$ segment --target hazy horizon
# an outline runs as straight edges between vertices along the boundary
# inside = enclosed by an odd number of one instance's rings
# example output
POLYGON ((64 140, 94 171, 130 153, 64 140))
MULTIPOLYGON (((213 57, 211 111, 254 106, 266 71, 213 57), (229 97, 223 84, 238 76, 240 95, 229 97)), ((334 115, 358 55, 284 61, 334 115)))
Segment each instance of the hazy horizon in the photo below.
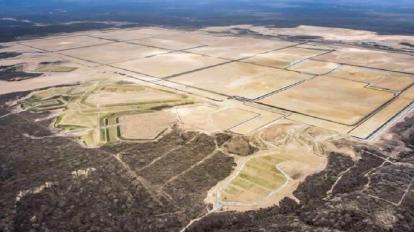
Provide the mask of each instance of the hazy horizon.
POLYGON ((118 1, 100 0, 0 0, 0 32, 2 41, 9 40, 19 36, 44 34, 48 33, 63 32, 120 26, 146 25, 196 27, 244 24, 262 25, 276 27, 294 27, 300 25, 308 25, 357 29, 374 31, 383 34, 414 34, 414 2, 408 0, 388 1, 382 0, 370 1, 342 0, 333 2, 328 0, 284 0, 280 1, 260 0, 203 0, 199 1, 179 0, 122 0, 118 1), (108 21, 117 22, 119 23, 108 23, 108 21))

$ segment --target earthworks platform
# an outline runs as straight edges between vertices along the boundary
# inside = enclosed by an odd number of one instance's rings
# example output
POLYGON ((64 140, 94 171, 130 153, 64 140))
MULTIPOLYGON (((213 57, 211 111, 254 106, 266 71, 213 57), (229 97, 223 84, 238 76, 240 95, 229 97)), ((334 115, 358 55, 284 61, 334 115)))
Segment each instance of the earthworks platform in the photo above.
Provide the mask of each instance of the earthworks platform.
MULTIPOLYGON (((98 75, 119 77, 154 84, 172 92, 156 92, 162 101, 167 102, 172 93, 183 93, 213 100, 214 104, 200 104, 189 107, 174 107, 175 113, 179 116, 178 121, 194 129, 208 131, 228 130, 240 134, 250 134, 282 118, 335 131, 364 139, 369 138, 394 119, 403 116, 405 111, 410 108, 414 99, 414 57, 407 54, 334 44, 325 44, 314 42, 293 42, 275 38, 252 36, 238 36, 202 31, 182 31, 150 27, 116 30, 108 30, 77 33, 19 42, 6 49, 14 48, 27 54, 5 61, 4 65, 11 65, 27 60, 23 66, 24 71, 37 73, 44 71, 55 78, 62 67, 39 67, 36 56, 50 56, 54 60, 65 59, 70 61, 70 67, 76 68, 86 66, 91 69, 100 71, 98 75), (204 122, 206 118, 210 120, 208 125, 204 122)), ((88 95, 81 103, 104 107, 119 107, 117 103, 135 104, 148 99, 156 99, 151 89, 139 91, 115 90, 106 87, 88 95)), ((72 72, 72 69, 64 69, 67 77, 85 75, 85 79, 89 78, 91 71, 85 72, 84 68, 72 72)), ((13 88, 12 84, 2 82, 5 88, 13 88)), ((132 133, 131 137, 140 137, 132 133)), ((35 84, 35 78, 30 83, 35 84)), ((95 114, 90 120, 95 120, 95 114)), ((124 132, 129 130, 123 127, 124 132)))

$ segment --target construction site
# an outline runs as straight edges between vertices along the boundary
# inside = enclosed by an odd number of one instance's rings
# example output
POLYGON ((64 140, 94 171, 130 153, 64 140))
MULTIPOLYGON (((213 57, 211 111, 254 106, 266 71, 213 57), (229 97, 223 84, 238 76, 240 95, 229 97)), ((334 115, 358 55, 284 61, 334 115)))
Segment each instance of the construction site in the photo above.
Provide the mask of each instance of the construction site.
MULTIPOLYGON (((24 141, 27 146, 39 146, 33 141, 48 141, 59 149, 50 152, 66 158, 52 158, 40 161, 38 157, 10 157, 6 162, 17 167, 5 180, 4 187, 13 186, 7 194, 8 199, 17 199, 12 204, 22 208, 3 217, 3 223, 10 223, 17 214, 23 229, 32 222, 41 219, 43 211, 35 209, 35 217, 27 215, 32 200, 48 205, 47 196, 53 198, 89 183, 90 190, 104 201, 112 202, 110 207, 117 208, 118 200, 123 202, 122 210, 130 210, 130 216, 145 218, 126 226, 118 218, 117 225, 128 231, 138 224, 147 223, 145 230, 174 231, 186 229, 208 215, 219 212, 257 210, 278 205, 285 197, 302 202, 295 192, 308 178, 325 170, 329 166, 331 154, 340 153, 352 162, 358 162, 362 157, 351 143, 371 145, 384 138, 392 127, 412 112, 414 98, 414 57, 410 54, 360 47, 347 44, 285 39, 254 34, 239 36, 224 31, 204 30, 183 30, 149 27, 139 28, 87 31, 2 44, 1 53, 13 52, 19 54, 0 60, 0 93, 4 95, 2 113, 0 117, 2 128, 12 137, 24 141), (95 190, 106 181, 110 181, 113 189, 95 190), (145 199, 145 206, 136 207, 134 197, 145 199), (44 171, 31 166, 39 164, 46 165, 44 171), (82 159, 82 152, 97 153, 82 159), (63 144, 67 139, 71 141, 70 149, 63 144), (26 177, 34 174, 35 178, 31 183, 26 177), (57 167, 64 167, 54 174, 57 167), (27 169, 24 173, 17 168, 27 169)), ((399 205, 410 190, 411 182, 404 179, 401 196, 391 200, 370 188, 364 189, 373 199, 399 205)), ((76 196, 84 203, 91 199, 80 190, 64 203, 75 205, 76 196)), ((50 223, 64 231, 67 225, 57 225, 66 215, 56 215, 50 223)), ((397 157, 380 156, 387 162, 397 157)), ((8 202, 1 206, 14 208, 8 202)), ((374 170, 365 173, 376 175, 374 170)))

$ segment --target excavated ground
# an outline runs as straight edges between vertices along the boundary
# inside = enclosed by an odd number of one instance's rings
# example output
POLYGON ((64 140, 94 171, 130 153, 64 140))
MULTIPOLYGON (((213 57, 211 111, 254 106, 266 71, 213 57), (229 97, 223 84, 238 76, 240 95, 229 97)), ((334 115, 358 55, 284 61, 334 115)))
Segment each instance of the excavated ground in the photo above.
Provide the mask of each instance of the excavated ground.
POLYGON ((354 143, 355 150, 361 158, 355 161, 345 155, 338 153, 331 153, 325 170, 307 178, 294 193, 299 203, 289 198, 282 200, 279 205, 260 210, 241 213, 228 212, 211 214, 202 220, 191 225, 187 231, 321 231, 411 231, 414 226, 414 190, 411 185, 414 177, 414 130, 412 126, 414 122, 413 114, 394 126, 381 142, 375 145, 369 145, 354 143))

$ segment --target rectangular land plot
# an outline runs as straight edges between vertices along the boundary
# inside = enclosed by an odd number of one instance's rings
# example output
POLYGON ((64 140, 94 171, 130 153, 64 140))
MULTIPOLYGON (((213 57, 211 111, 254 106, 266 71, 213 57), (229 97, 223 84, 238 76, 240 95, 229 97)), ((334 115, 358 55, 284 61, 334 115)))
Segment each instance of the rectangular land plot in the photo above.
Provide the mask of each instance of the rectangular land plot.
POLYGON ((260 115, 254 112, 245 110, 238 108, 223 108, 225 109, 218 108, 208 105, 195 105, 193 106, 186 106, 177 108, 174 110, 178 117, 185 127, 187 129, 200 130, 210 132, 216 132, 228 130, 241 124, 254 119, 260 115))
POLYGON ((56 37, 49 39, 43 39, 31 40, 22 42, 22 44, 40 49, 48 51, 58 51, 76 48, 85 47, 104 44, 111 43, 111 41, 102 39, 94 38, 86 36, 69 36, 65 37, 56 37))
POLYGON ((323 55, 318 57, 318 60, 320 60, 345 64, 375 68, 393 71, 401 72, 414 73, 414 57, 409 55, 396 53, 387 52, 370 50, 366 49, 352 48, 344 48, 334 52, 323 55))
POLYGON ((159 36, 142 39, 138 40, 130 41, 132 43, 161 48, 172 50, 181 50, 193 48, 202 46, 202 44, 198 43, 197 38, 192 38, 191 36, 185 35, 180 35, 178 36, 159 36))
POLYGON ((342 134, 346 134, 355 127, 353 126, 349 126, 321 119, 319 119, 301 114, 296 113, 292 113, 292 114, 286 117, 286 119, 288 119, 292 121, 303 123, 308 125, 312 125, 317 127, 324 128, 329 130, 338 132, 342 134))
POLYGON ((326 77, 317 77, 299 85, 260 100, 260 102, 269 105, 313 117, 347 125, 354 125, 386 103, 393 98, 393 94, 389 92, 367 88, 365 83, 360 83, 341 79, 337 79, 326 77))
POLYGON ((188 72, 204 68, 226 62, 226 60, 193 54, 181 52, 174 52, 141 59, 133 60, 121 63, 114 64, 113 66, 119 68, 125 69, 130 71, 137 72, 154 77, 160 78, 164 78, 176 75, 182 73, 188 72))
POLYGON ((129 114, 123 115, 119 117, 119 124, 120 134, 121 138, 126 139, 148 140, 155 139, 169 127, 173 125, 176 121, 176 117, 171 113, 167 111, 159 111, 155 112, 135 114, 129 114))
POLYGON ((394 91, 400 91, 404 89, 414 82, 414 75, 405 74, 385 71, 367 68, 348 66, 349 65, 344 65, 339 68, 335 70, 327 76, 333 77, 362 82, 369 84, 371 87, 378 88, 386 89, 394 91))
POLYGON ((351 135, 363 139, 367 138, 372 134, 379 128, 390 120, 412 102, 412 100, 407 98, 402 97, 398 97, 395 101, 392 102, 383 109, 371 117, 366 121, 356 128, 349 133, 351 135))
POLYGON ((187 74, 173 78, 170 80, 183 84, 196 87, 215 92, 231 96, 235 96, 253 99, 297 83, 311 77, 311 75, 301 74, 294 72, 264 67, 246 63, 238 62, 235 62, 226 64, 192 73, 187 74))
POLYGON ((256 55, 262 53, 295 45, 295 43, 277 40, 269 40, 249 38, 239 37, 230 37, 226 38, 218 37, 218 42, 206 47, 191 49, 191 52, 216 57, 233 60, 244 58, 256 55))
POLYGON ((159 28, 142 28, 138 29, 134 29, 114 30, 109 30, 91 34, 91 36, 92 36, 109 40, 118 41, 127 41, 140 39, 147 38, 152 36, 161 35, 173 34, 178 33, 178 31, 170 30, 166 30, 159 28))
POLYGON ((250 134, 267 125, 283 117, 284 116, 277 114, 270 113, 266 114, 262 114, 258 117, 252 119, 235 127, 231 129, 232 132, 244 135, 246 135, 250 134))
POLYGON ((317 55, 325 53, 326 51, 311 49, 292 47, 279 50, 262 54, 260 54, 245 60, 245 62, 266 66, 278 68, 284 68, 303 60, 317 55))
POLYGON ((81 59, 99 63, 102 64, 107 64, 126 61, 133 59, 143 58, 145 57, 168 52, 167 50, 126 43, 118 42, 120 43, 114 43, 96 46, 69 50, 62 52, 62 54, 81 59))
POLYGON ((288 68, 290 70, 295 71, 308 73, 316 75, 321 75, 326 74, 339 67, 339 65, 335 63, 330 62, 326 62, 310 60, 306 60, 302 62, 300 62, 288 68))

